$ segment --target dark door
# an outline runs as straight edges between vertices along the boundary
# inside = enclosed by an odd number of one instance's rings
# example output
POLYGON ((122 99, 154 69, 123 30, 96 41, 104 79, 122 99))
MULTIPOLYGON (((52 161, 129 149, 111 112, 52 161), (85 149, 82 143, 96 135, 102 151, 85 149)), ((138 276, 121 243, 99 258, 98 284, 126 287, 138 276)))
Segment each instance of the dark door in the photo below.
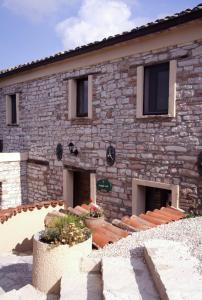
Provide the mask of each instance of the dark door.
POLYGON ((81 205, 85 203, 89 203, 90 195, 90 172, 85 171, 83 172, 76 172, 78 171, 74 172, 74 203, 74 207, 78 205, 81 205))

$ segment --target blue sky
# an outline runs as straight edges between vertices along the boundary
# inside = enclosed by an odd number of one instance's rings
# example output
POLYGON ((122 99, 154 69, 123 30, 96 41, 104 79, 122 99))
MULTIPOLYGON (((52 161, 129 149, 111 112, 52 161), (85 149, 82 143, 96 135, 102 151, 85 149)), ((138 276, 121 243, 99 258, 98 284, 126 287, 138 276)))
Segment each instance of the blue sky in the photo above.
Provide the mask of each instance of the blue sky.
POLYGON ((122 32, 164 16, 171 15, 184 9, 198 5, 201 1, 187 0, 89 0, 0 0, 0 25, 1 31, 0 38, 1 42, 0 47, 0 69, 4 69, 13 66, 48 56, 57 52, 73 48, 80 45, 122 32))

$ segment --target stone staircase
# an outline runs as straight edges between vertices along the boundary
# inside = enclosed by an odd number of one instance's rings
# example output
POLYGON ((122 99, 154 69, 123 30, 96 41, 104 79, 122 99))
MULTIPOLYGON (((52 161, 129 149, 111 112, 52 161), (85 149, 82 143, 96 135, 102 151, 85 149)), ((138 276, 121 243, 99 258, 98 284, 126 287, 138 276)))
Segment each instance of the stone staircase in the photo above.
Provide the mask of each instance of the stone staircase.
POLYGON ((61 285, 61 300, 118 300, 201 300, 202 298, 202 276, 197 270, 197 265, 198 261, 190 255, 188 248, 178 242, 163 240, 151 240, 145 243, 144 252, 144 257, 140 258, 108 257, 100 258, 84 258, 81 264, 81 273, 77 274, 73 277, 66 275, 62 278, 61 285))
POLYGON ((36 290, 33 286, 29 284, 18 290, 12 290, 6 293, 2 289, 0 292, 0 300, 95 300, 161 300, 202 300, 202 274, 198 272, 199 261, 191 255, 188 248, 181 243, 168 240, 153 239, 144 243, 144 256, 129 258, 117 256, 118 257, 105 257, 101 258, 91 257, 87 257, 82 259, 80 267, 80 272, 74 274, 69 273, 64 275, 61 280, 61 287, 60 296, 50 295, 46 295, 36 290))

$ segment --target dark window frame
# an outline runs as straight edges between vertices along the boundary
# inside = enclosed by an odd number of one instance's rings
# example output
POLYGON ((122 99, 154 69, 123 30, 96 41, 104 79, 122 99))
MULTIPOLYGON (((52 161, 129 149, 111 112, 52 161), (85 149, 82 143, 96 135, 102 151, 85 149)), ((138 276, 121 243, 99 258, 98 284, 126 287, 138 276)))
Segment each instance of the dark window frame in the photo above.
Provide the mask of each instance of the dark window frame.
POLYGON ((10 97, 10 121, 11 119, 10 125, 17 125, 17 95, 15 94, 11 94, 10 97))
POLYGON ((143 101, 143 115, 168 115, 169 105, 169 82, 170 66, 169 62, 163 62, 165 63, 161 63, 153 65, 145 66, 144 68, 143 101), (164 75, 166 82, 162 82, 162 74, 164 75), (159 106, 164 106, 164 108, 159 108, 159 106), (161 76, 160 78, 160 74, 161 72, 161 76), (163 85, 163 90, 162 88, 163 85))
POLYGON ((83 117, 88 117, 88 107, 89 103, 88 102, 88 77, 81 77, 76 80, 76 117, 80 118, 83 117))

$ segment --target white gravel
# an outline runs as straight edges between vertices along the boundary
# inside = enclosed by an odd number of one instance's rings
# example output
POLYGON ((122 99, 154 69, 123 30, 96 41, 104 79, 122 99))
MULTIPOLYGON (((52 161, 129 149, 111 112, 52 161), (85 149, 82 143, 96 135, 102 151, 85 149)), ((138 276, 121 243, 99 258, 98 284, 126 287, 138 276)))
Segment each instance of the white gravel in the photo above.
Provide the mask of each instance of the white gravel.
POLYGON ((202 217, 193 218, 185 219, 156 227, 145 231, 134 233, 126 238, 122 239, 116 243, 105 246, 103 249, 97 251, 93 251, 93 255, 92 253, 91 256, 96 257, 111 256, 134 257, 143 257, 143 250, 144 242, 151 239, 164 239, 169 240, 180 241, 189 247, 191 254, 199 260, 199 269, 202 274, 202 217))

